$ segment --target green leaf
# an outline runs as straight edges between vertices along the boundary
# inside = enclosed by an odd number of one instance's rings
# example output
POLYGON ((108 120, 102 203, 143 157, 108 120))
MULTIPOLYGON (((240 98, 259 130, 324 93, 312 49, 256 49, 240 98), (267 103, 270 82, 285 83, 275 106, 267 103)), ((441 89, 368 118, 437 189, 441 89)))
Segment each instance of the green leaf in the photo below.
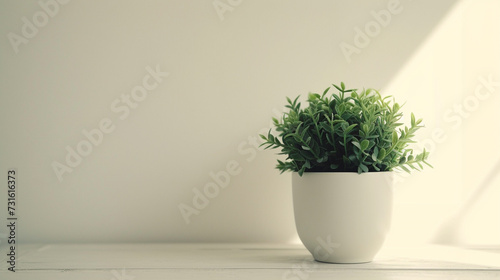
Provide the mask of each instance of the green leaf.
POLYGON ((304 150, 299 150, 300 155, 304 158, 310 160, 314 160, 315 158, 310 151, 304 150))
POLYGON ((352 141, 352 144, 358 148, 358 149, 362 150, 360 143, 356 141, 352 141))
POLYGON ((332 130, 330 125, 326 122, 321 122, 320 125, 320 127, 326 131, 326 132, 331 133, 332 133, 332 130))
POLYGON ((314 93, 309 93, 308 98, 308 99, 312 101, 313 100, 319 99, 322 97, 318 94, 314 93))
POLYGON ((393 113, 397 113, 399 110, 400 109, 400 105, 397 103, 396 102, 393 106, 393 113))
POLYGON ((392 136, 392 144, 396 144, 398 141, 398 135, 396 131, 393 131, 392 136))
POLYGON ((344 113, 346 109, 345 110, 345 105, 343 102, 342 104, 338 104, 336 107, 336 110, 339 116, 340 116, 344 113))
POLYGON ((332 170, 350 172, 355 171, 362 172, 412 169, 421 170, 424 165, 432 166, 427 162, 428 152, 413 155, 409 145, 413 143, 417 130, 423 127, 420 120, 411 112, 411 126, 405 126, 401 120, 404 113, 400 112, 401 106, 390 96, 383 96, 377 91, 369 88, 365 90, 346 89, 345 84, 341 81, 338 86, 334 84, 324 90, 322 94, 312 93, 308 95, 306 108, 300 109, 299 95, 294 99, 287 97, 287 102, 285 106, 289 110, 280 117, 271 117, 275 128, 266 134, 258 134, 262 141, 260 146, 274 149, 279 148, 278 154, 286 156, 286 160, 282 161, 278 160, 277 168, 282 172, 287 171, 298 172, 301 176, 306 170, 317 171, 332 170), (334 87, 339 91, 329 90, 334 87))
POLYGON ((347 167, 351 165, 351 162, 347 156, 343 155, 343 159, 344 167, 347 167))
POLYGON ((305 170, 305 168, 303 167, 299 170, 298 171, 299 176, 302 176, 305 170))
POLYGON ((358 124, 353 124, 349 126, 344 130, 344 134, 346 134, 346 135, 354 129, 357 125, 358 124))
POLYGON ((375 146, 374 151, 372 155, 372 159, 373 161, 377 161, 377 157, 379 152, 378 147, 376 147, 375 146))
POLYGON ((274 136, 270 133, 269 132, 268 137, 270 141, 270 142, 274 142, 274 136))
POLYGON ((370 143, 368 139, 367 141, 366 139, 362 141, 361 144, 361 151, 365 151, 368 147, 370 143))
POLYGON ((385 148, 381 148, 379 152, 378 157, 379 160, 383 160, 384 159, 386 155, 386 152, 385 148))
POLYGON ((324 156, 318 159, 317 162, 320 163, 326 162, 328 159, 328 155, 324 155, 324 156))
POLYGON ((369 170, 367 166, 361 163, 358 168, 358 173, 366 172, 369 172, 369 170), (361 169, 361 172, 360 171, 361 169))
POLYGON ((365 133, 369 133, 369 129, 370 130, 368 125, 367 124, 363 124, 363 130, 365 133))

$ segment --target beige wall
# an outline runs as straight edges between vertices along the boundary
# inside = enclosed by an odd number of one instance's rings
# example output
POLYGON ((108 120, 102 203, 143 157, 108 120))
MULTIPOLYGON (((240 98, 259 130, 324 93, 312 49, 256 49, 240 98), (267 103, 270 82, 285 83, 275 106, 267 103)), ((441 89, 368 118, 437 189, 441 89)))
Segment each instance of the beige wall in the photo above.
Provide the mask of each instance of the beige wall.
MULTIPOLYGON (((16 167, 19 174, 18 194, 19 240, 27 242, 218 241, 296 242, 291 199, 290 174, 278 175, 273 152, 261 151, 254 147, 258 133, 269 130, 271 116, 282 110, 286 97, 322 90, 334 82, 344 81, 350 87, 375 87, 407 104, 405 109, 424 117, 428 128, 420 136, 424 141, 437 128, 446 128, 447 142, 436 146, 432 160, 436 168, 403 180, 397 192, 396 213, 392 241, 408 240, 408 224, 418 220, 418 229, 409 239, 416 241, 429 240, 441 222, 465 200, 477 179, 470 171, 486 173, 485 167, 498 159, 498 127, 495 123, 500 96, 496 92, 456 129, 442 118, 443 113, 472 93, 480 78, 500 74, 498 5, 496 1, 336 1, 248 1, 242 0, 178 1, 3 1, 0 5, 0 124, 2 139, 0 149, 0 170, 16 167), (488 134, 479 144, 471 132, 482 134, 488 134), (85 154, 80 160, 67 149, 85 154), (211 197, 199 196, 206 186, 211 197), (193 214, 183 218, 179 207, 193 214)), ((6 202, 2 190, 1 209, 6 202)))

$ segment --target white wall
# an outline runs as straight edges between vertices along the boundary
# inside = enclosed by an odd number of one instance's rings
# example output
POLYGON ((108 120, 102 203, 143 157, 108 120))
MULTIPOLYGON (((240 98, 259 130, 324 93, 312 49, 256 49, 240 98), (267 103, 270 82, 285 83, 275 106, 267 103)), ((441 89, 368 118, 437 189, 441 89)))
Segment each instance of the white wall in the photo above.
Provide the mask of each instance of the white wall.
POLYGON ((440 243, 474 246, 500 245, 500 179, 496 175, 500 173, 499 154, 500 128, 495 123, 499 116, 500 96, 500 55, 498 51, 500 44, 500 20, 496 15, 500 9, 499 3, 495 1, 463 1, 453 8, 394 78, 386 89, 407 100, 407 109, 415 111, 421 108, 428 108, 420 112, 426 121, 427 130, 419 137, 425 147, 433 152, 432 160, 436 168, 400 181, 402 187, 397 189, 395 227, 392 233, 393 241, 405 242, 408 238, 423 241, 429 240, 440 243))
MULTIPOLYGON (((259 132, 268 131, 270 117, 282 110, 286 97, 322 90, 331 84, 343 81, 350 87, 375 87, 407 104, 405 109, 423 117, 428 127, 420 137, 425 140, 436 127, 451 126, 440 118, 443 112, 472 92, 480 76, 500 74, 498 8, 497 1, 355 1, 228 1, 152 1, 60 1, 1 1, 0 6, 0 73, 0 128, 2 137, 0 169, 4 175, 11 166, 18 169, 18 192, 19 242, 225 241, 296 242, 291 199, 290 174, 280 175, 274 168, 274 152, 257 150, 253 145, 259 132), (197 215, 190 216, 188 225, 178 209, 183 204, 193 207, 194 192, 215 181, 210 174, 226 170, 233 170, 226 187, 221 189, 197 215), (75 149, 87 139, 81 132, 98 129, 101 122, 110 127, 88 154, 58 178, 53 166, 55 162, 66 165, 67 147, 75 149), (148 67, 170 74, 145 81, 150 89, 141 101, 127 106, 121 95, 130 96, 148 77, 148 67), (371 11, 379 14, 383 10, 389 11, 391 16, 379 25, 371 11), (357 38, 357 29, 374 28, 369 39, 357 38), (348 56, 341 49, 348 44, 358 48, 348 56), (47 16, 40 3, 60 3, 47 6, 53 16, 47 16), (124 109, 135 106, 127 115, 124 109)), ((500 97, 493 95, 458 129, 449 131, 449 141, 436 149, 432 161, 436 168, 403 180, 397 194, 395 222, 391 241, 402 242, 428 240, 451 212, 467 199, 466 190, 472 190, 478 177, 470 172, 487 172, 483 166, 498 159, 498 147, 487 149, 498 143, 499 131, 493 122, 500 97), (408 224, 416 220, 421 228, 408 238, 408 224), (480 144, 469 134, 489 132, 480 144), (431 213, 422 209, 443 210, 425 221, 431 213)), ((2 192, 0 209, 5 209, 6 179, 1 179, 2 192)))

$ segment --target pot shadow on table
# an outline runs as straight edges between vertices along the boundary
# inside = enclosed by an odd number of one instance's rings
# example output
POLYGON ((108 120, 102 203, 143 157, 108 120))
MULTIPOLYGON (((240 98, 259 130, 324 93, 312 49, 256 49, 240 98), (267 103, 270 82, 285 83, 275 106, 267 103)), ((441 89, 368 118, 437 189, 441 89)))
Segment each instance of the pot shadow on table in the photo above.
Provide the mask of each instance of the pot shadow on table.
POLYGON ((375 257, 373 261, 368 263, 346 264, 327 263, 315 261, 311 254, 307 253, 302 249, 280 249, 268 254, 252 254, 244 257, 246 262, 253 263, 265 263, 269 266, 275 266, 275 268, 288 268, 294 270, 306 271, 325 270, 427 270, 482 270, 490 268, 500 268, 500 263, 499 259, 500 249, 490 250, 466 250, 444 247, 438 247, 429 250, 428 256, 424 256, 421 252, 415 253, 413 257, 411 252, 400 255, 375 257))

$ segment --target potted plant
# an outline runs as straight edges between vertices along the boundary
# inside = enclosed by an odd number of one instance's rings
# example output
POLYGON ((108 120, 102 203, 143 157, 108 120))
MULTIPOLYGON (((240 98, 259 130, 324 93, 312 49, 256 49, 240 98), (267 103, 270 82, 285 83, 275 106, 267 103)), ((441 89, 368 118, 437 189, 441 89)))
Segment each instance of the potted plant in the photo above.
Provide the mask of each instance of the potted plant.
POLYGON ((281 149, 281 155, 287 155, 285 160, 278 160, 277 168, 282 172, 292 171, 292 184, 294 212, 297 231, 302 242, 317 261, 336 263, 353 263, 370 262, 381 247, 390 226, 392 207, 392 185, 393 171, 399 169, 408 172, 412 169, 421 170, 427 162, 428 152, 416 154, 408 147, 417 130, 421 128, 422 119, 416 119, 412 112, 409 126, 402 127, 400 107, 391 96, 383 97, 377 90, 371 89, 364 90, 346 89, 344 83, 332 86, 339 92, 329 94, 331 87, 327 88, 322 94, 310 93, 307 100, 308 108, 302 108, 297 96, 293 101, 288 97, 287 109, 281 120, 273 118, 275 130, 261 136, 265 148, 281 149))

